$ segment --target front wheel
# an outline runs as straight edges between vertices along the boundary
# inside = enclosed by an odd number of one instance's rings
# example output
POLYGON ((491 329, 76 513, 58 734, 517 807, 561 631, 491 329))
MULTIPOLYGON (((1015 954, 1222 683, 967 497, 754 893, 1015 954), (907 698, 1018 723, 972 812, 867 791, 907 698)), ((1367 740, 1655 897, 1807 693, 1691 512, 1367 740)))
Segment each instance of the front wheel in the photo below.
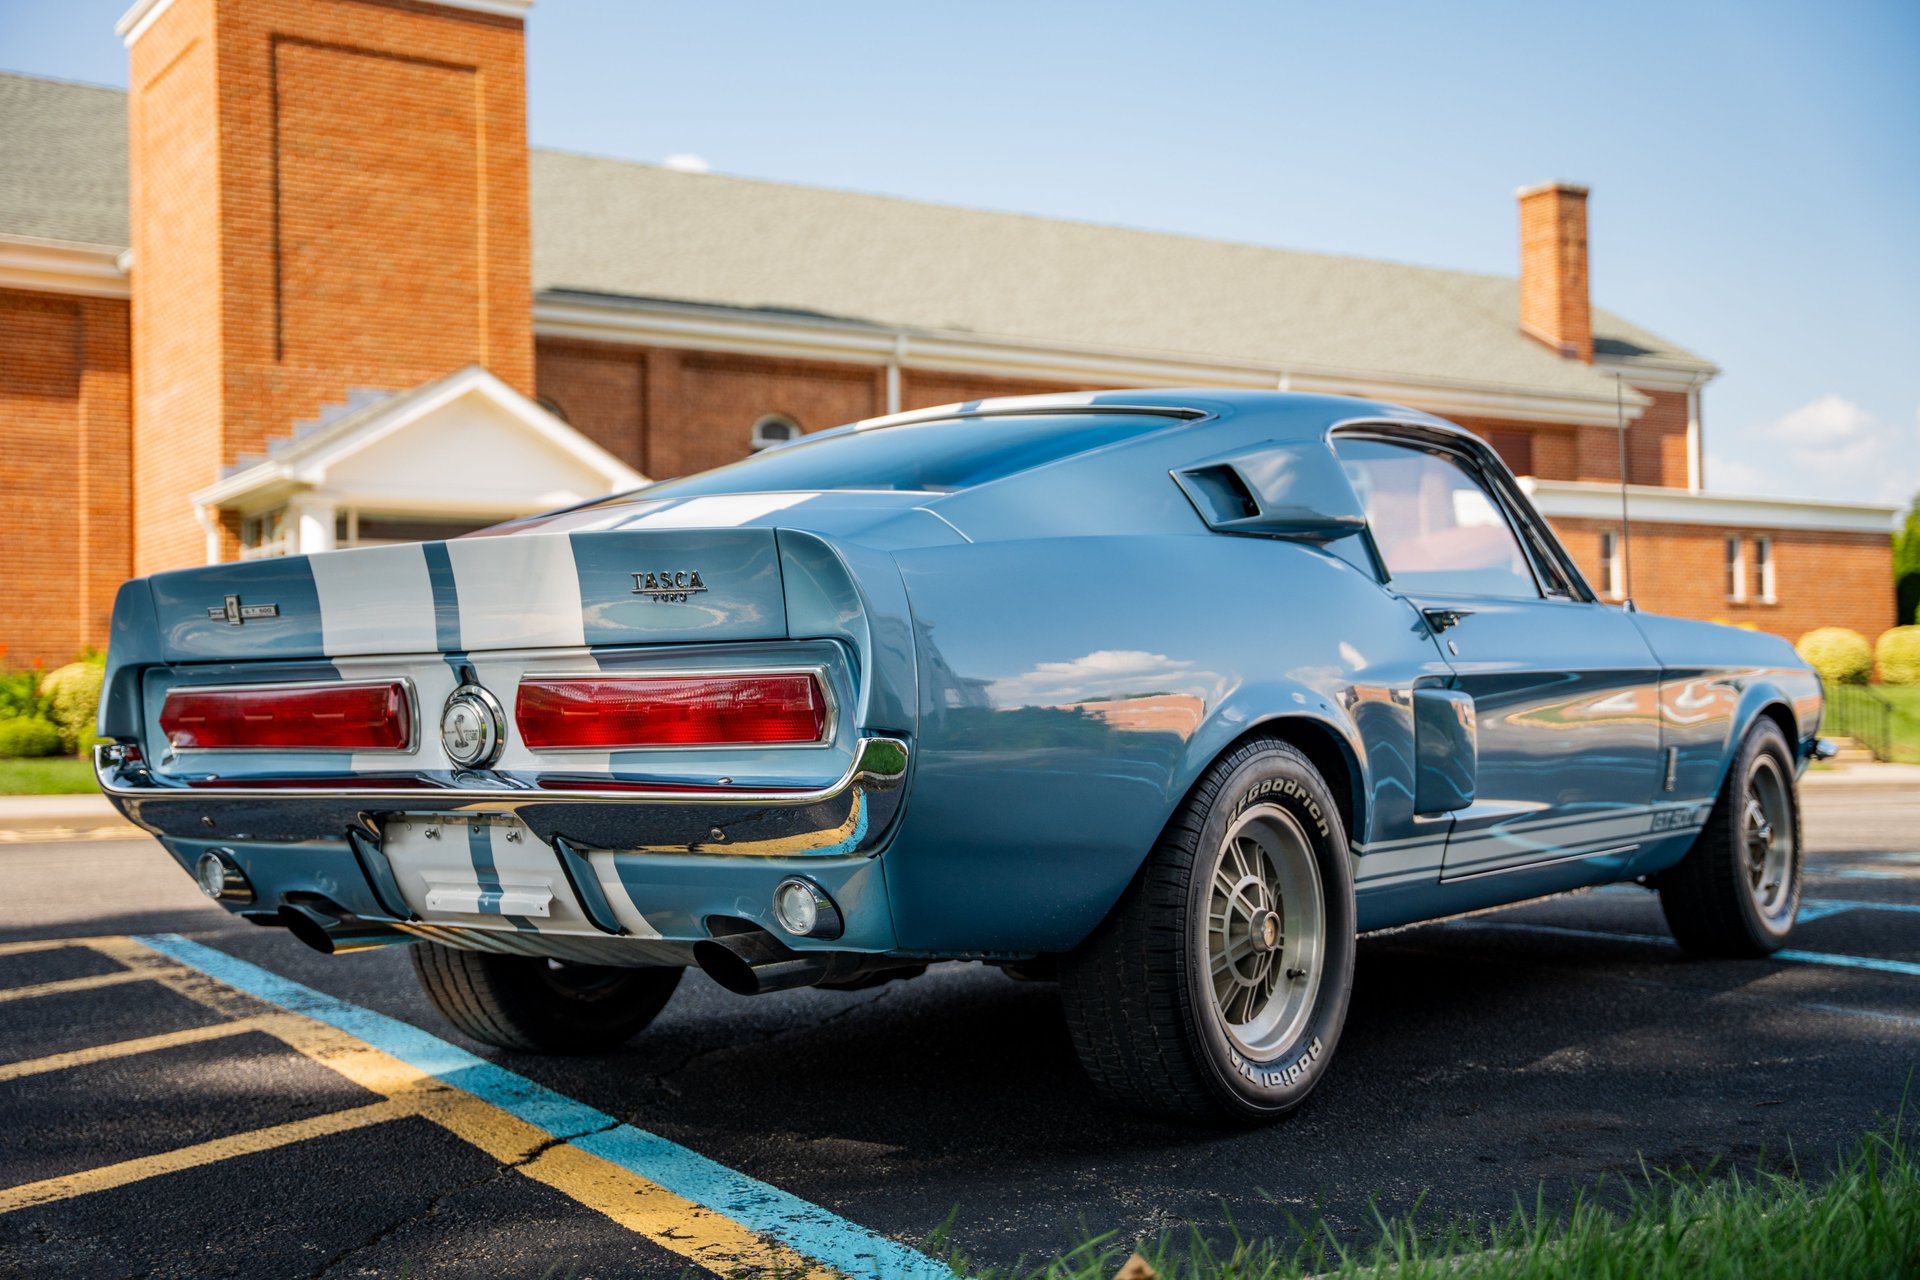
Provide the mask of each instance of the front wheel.
POLYGON ((467 951, 422 941, 409 948, 421 987, 440 1013, 460 1031, 477 1040, 503 1048, 560 1054, 592 1053, 614 1048, 645 1028, 663 1008, 681 980, 681 968, 629 968, 582 965, 552 959, 467 951))
POLYGON ((1343 1025, 1350 993, 1354 954, 1354 898, 1345 834, 1330 792, 1313 765, 1289 743, 1257 739, 1231 751, 1211 768, 1173 820, 1120 905, 1060 967, 1061 992, 1076 1050, 1097 1091, 1114 1102, 1169 1116, 1258 1124, 1297 1108, 1325 1073, 1343 1025))
POLYGON ((1747 732, 1703 830, 1684 859, 1655 880, 1663 910, 1673 936, 1687 952, 1702 956, 1755 957, 1769 954, 1783 946, 1793 925, 1800 899, 1802 870, 1801 829, 1792 753, 1785 735, 1773 720, 1762 718, 1747 732))

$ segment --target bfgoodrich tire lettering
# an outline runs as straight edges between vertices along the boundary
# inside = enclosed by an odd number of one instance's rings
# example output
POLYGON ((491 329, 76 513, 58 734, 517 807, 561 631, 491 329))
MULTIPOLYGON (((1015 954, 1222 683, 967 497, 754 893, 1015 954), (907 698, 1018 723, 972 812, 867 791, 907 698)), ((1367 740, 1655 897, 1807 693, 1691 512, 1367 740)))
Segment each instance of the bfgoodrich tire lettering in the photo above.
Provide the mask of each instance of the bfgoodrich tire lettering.
POLYGON ((422 989, 441 1014, 460 1031, 477 1040, 503 1048, 560 1054, 590 1053, 614 1048, 645 1028, 667 1003, 683 975, 680 968, 616 968, 567 964, 542 958, 471 952, 422 941, 409 948, 422 989))
POLYGON ((1168 827, 1126 896, 1097 931, 1061 964, 1061 990, 1075 1047, 1096 1089, 1111 1101, 1163 1115, 1254 1123, 1275 1119, 1298 1106, 1327 1072, 1344 1020, 1350 993, 1354 946, 1354 901, 1346 836, 1329 790, 1307 759, 1286 742, 1255 739, 1236 748, 1211 767, 1168 827))

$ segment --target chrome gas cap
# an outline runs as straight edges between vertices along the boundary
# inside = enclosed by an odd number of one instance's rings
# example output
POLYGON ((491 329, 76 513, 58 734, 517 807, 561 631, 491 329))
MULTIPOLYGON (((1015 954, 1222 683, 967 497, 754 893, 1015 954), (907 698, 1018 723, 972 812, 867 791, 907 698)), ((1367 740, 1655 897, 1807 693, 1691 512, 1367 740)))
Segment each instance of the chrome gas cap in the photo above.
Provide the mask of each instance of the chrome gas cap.
POLYGON ((440 724, 441 741, 448 758, 457 766, 463 768, 482 768, 491 765, 499 756, 504 745, 504 712, 498 700, 482 686, 469 684, 458 687, 448 699, 443 709, 440 724))

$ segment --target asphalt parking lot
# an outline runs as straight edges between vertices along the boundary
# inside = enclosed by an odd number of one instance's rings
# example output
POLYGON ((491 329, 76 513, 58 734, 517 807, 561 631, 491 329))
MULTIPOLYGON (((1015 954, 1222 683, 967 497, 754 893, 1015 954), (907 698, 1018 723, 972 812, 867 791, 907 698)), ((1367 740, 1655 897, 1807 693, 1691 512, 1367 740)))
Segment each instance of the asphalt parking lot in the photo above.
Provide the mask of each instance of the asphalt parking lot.
POLYGON ((1809 788, 1805 817, 1811 875, 1793 950, 1770 962, 1688 962, 1668 942, 1655 900, 1639 889, 1606 890, 1364 940, 1339 1068, 1296 1119, 1252 1134, 1184 1130, 1104 1111, 1087 1098, 1050 987, 959 964, 863 993, 801 992, 743 1000, 692 974, 655 1027, 617 1054, 568 1061, 505 1053, 459 1040, 418 994, 404 948, 326 959, 276 931, 233 923, 144 839, 0 841, 0 1223, 0 1275, 667 1275, 771 1265, 796 1274, 944 1275, 912 1250, 942 1224, 977 1263, 1036 1262, 1100 1230, 1128 1239, 1192 1221, 1215 1233, 1271 1234, 1319 1206, 1335 1229, 1361 1240, 1373 1210, 1500 1214, 1544 1184, 1550 1198, 1641 1168, 1820 1159, 1897 1103, 1920 1058, 1920 791, 1837 785, 1809 788))

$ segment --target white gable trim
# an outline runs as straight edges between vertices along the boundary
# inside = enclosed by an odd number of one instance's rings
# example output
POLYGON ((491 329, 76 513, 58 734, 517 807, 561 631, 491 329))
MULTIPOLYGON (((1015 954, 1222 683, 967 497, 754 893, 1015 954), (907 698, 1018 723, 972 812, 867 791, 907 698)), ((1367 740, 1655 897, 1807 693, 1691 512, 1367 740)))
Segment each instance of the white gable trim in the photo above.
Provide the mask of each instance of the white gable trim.
POLYGON ((119 262, 121 251, 110 247, 16 235, 0 235, 0 287, 83 296, 128 299, 131 291, 128 275, 119 262))
POLYGON ((326 488, 331 469, 468 396, 475 394, 501 409, 559 453, 601 477, 608 492, 646 484, 646 477, 483 368, 471 366, 401 398, 386 410, 374 409, 362 420, 338 424, 338 429, 324 428, 192 495, 199 506, 227 506, 274 487, 326 488))
MULTIPOLYGON (((1793 499, 1692 492, 1630 484, 1627 488, 1627 511, 1632 522, 1693 524, 1729 528, 1777 528, 1891 535, 1897 507, 1812 499, 1793 499)), ((1543 516, 1620 522, 1622 488, 1612 484, 1523 478, 1519 481, 1543 516)))

